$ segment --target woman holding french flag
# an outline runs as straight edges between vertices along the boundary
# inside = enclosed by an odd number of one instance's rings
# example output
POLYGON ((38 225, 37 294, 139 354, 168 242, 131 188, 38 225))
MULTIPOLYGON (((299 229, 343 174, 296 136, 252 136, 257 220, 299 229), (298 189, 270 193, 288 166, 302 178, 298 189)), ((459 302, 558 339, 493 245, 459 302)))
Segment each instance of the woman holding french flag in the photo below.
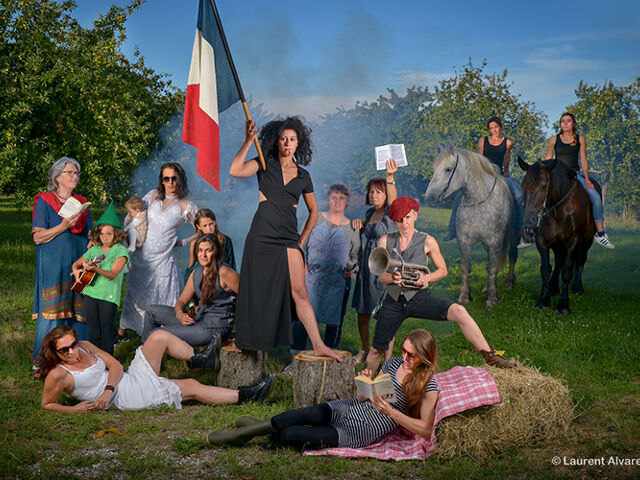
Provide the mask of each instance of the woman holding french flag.
POLYGON ((320 336, 315 315, 305 286, 305 265, 301 247, 309 236, 318 216, 318 208, 310 175, 301 165, 307 165, 311 160, 310 129, 297 117, 290 117, 284 120, 275 120, 266 124, 260 133, 259 139, 262 151, 266 154, 264 171, 260 166, 257 158, 245 162, 246 156, 258 132, 255 122, 247 121, 244 142, 233 160, 229 172, 233 177, 249 177, 257 174, 259 189, 259 205, 245 243, 237 301, 236 320, 236 346, 241 349, 252 350, 266 350, 279 346, 289 346, 292 342, 291 321, 299 318, 309 335, 315 355, 340 359, 341 355, 326 346, 320 336), (309 211, 309 216, 299 236, 297 232, 297 204, 301 194, 309 211))

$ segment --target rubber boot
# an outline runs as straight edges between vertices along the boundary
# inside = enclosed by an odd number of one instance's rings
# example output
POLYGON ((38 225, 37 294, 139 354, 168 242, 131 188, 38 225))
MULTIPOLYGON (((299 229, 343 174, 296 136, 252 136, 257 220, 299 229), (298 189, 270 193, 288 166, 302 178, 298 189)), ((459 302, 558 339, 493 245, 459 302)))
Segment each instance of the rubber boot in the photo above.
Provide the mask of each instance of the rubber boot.
POLYGON ((254 424, 262 421, 261 419, 248 415, 242 415, 237 418, 235 424, 236 428, 239 428, 254 424))
POLYGON ((271 418, 268 418, 232 431, 217 431, 213 432, 208 435, 208 444, 213 446, 230 445, 243 445, 256 436, 266 435, 276 432, 271 423, 271 418))

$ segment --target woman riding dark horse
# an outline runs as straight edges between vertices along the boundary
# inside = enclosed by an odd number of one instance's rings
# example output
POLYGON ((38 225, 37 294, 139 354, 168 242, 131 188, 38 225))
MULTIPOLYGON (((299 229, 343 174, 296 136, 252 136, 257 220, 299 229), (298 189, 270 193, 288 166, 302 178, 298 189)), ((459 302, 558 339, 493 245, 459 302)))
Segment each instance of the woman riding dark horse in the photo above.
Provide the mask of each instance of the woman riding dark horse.
POLYGON ((569 284, 573 281, 572 293, 584 293, 582 282, 582 271, 587 258, 587 253, 592 244, 596 229, 589 195, 576 178, 576 172, 570 169, 562 162, 555 159, 530 165, 518 158, 519 166, 527 172, 522 181, 525 196, 524 227, 534 231, 536 244, 541 257, 542 290, 536 307, 541 308, 550 308, 551 297, 560 294, 555 313, 570 314, 568 291, 569 284), (551 274, 551 268, 549 250, 554 250, 555 266, 551 274), (562 273, 562 292, 559 288, 559 277, 562 273))

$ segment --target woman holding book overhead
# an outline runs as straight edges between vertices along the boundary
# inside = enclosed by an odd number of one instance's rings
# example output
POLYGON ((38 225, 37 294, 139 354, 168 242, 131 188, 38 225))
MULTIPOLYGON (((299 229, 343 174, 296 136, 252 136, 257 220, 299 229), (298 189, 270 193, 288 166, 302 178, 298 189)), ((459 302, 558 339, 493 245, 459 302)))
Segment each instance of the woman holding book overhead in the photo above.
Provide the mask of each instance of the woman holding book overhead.
MULTIPOLYGON (((255 436, 273 434, 274 439, 288 446, 312 448, 345 447, 356 448, 366 446, 376 442, 399 425, 428 439, 432 430, 439 389, 433 377, 437 370, 438 353, 435 338, 425 329, 417 329, 408 334, 402 345, 402 358, 392 358, 383 365, 382 372, 389 375, 395 394, 395 401, 388 402, 378 394, 369 399, 362 397, 338 400, 305 408, 290 410, 265 420, 260 420, 245 416, 236 419, 237 430, 212 432, 207 438, 210 445, 242 445, 255 436)), ((373 373, 365 369, 362 373, 371 378, 373 373)))
MULTIPOLYGON (((358 325, 361 341, 361 349, 355 359, 356 363, 361 363, 365 359, 370 346, 370 329, 369 325, 372 312, 381 299, 384 292, 384 287, 377 277, 370 272, 368 265, 368 259, 371 251, 377 247, 378 239, 390 232, 398 230, 395 224, 387 215, 389 205, 397 198, 397 192, 394 175, 398 168, 397 162, 391 158, 387 163, 386 178, 376 178, 370 179, 367 185, 366 204, 372 206, 365 212, 365 219, 352 219, 352 225, 355 230, 366 235, 360 259, 360 268, 357 274, 352 303, 358 314, 358 325)), ((390 357, 393 347, 391 343, 387 358, 390 357)))
POLYGON ((88 208, 81 206, 87 203, 86 198, 73 192, 79 183, 81 168, 79 162, 70 157, 61 157, 49 168, 47 191, 36 195, 33 208, 31 234, 36 247, 36 273, 32 317, 36 322, 36 332, 32 360, 36 360, 40 353, 42 340, 55 327, 63 324, 71 326, 77 331, 80 339, 86 340, 88 336, 82 296, 71 290, 73 282, 72 265, 87 249, 92 222, 88 208), (66 209, 60 211, 66 203, 66 209), (70 207, 73 202, 76 206, 70 207))

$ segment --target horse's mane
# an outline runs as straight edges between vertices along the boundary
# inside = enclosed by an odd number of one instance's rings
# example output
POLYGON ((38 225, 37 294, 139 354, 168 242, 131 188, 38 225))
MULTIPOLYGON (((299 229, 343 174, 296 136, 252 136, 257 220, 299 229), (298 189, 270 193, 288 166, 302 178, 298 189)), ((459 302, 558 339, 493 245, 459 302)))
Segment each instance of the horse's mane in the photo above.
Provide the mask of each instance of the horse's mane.
MULTIPOLYGON (((484 156, 472 151, 464 149, 454 148, 446 151, 452 154, 457 154, 462 161, 468 166, 471 174, 470 180, 480 182, 484 175, 486 174, 497 179, 500 184, 505 188, 508 188, 504 180, 500 174, 497 166, 484 156)), ((446 155, 438 155, 434 163, 434 170, 436 170, 446 157, 446 155)))
MULTIPOLYGON (((554 185, 554 190, 561 192, 566 192, 572 187, 572 181, 576 176, 576 172, 569 168, 561 161, 557 161, 555 167, 549 171, 552 184, 554 185)), ((545 167, 549 167, 553 160, 548 160, 540 163, 545 167)))

